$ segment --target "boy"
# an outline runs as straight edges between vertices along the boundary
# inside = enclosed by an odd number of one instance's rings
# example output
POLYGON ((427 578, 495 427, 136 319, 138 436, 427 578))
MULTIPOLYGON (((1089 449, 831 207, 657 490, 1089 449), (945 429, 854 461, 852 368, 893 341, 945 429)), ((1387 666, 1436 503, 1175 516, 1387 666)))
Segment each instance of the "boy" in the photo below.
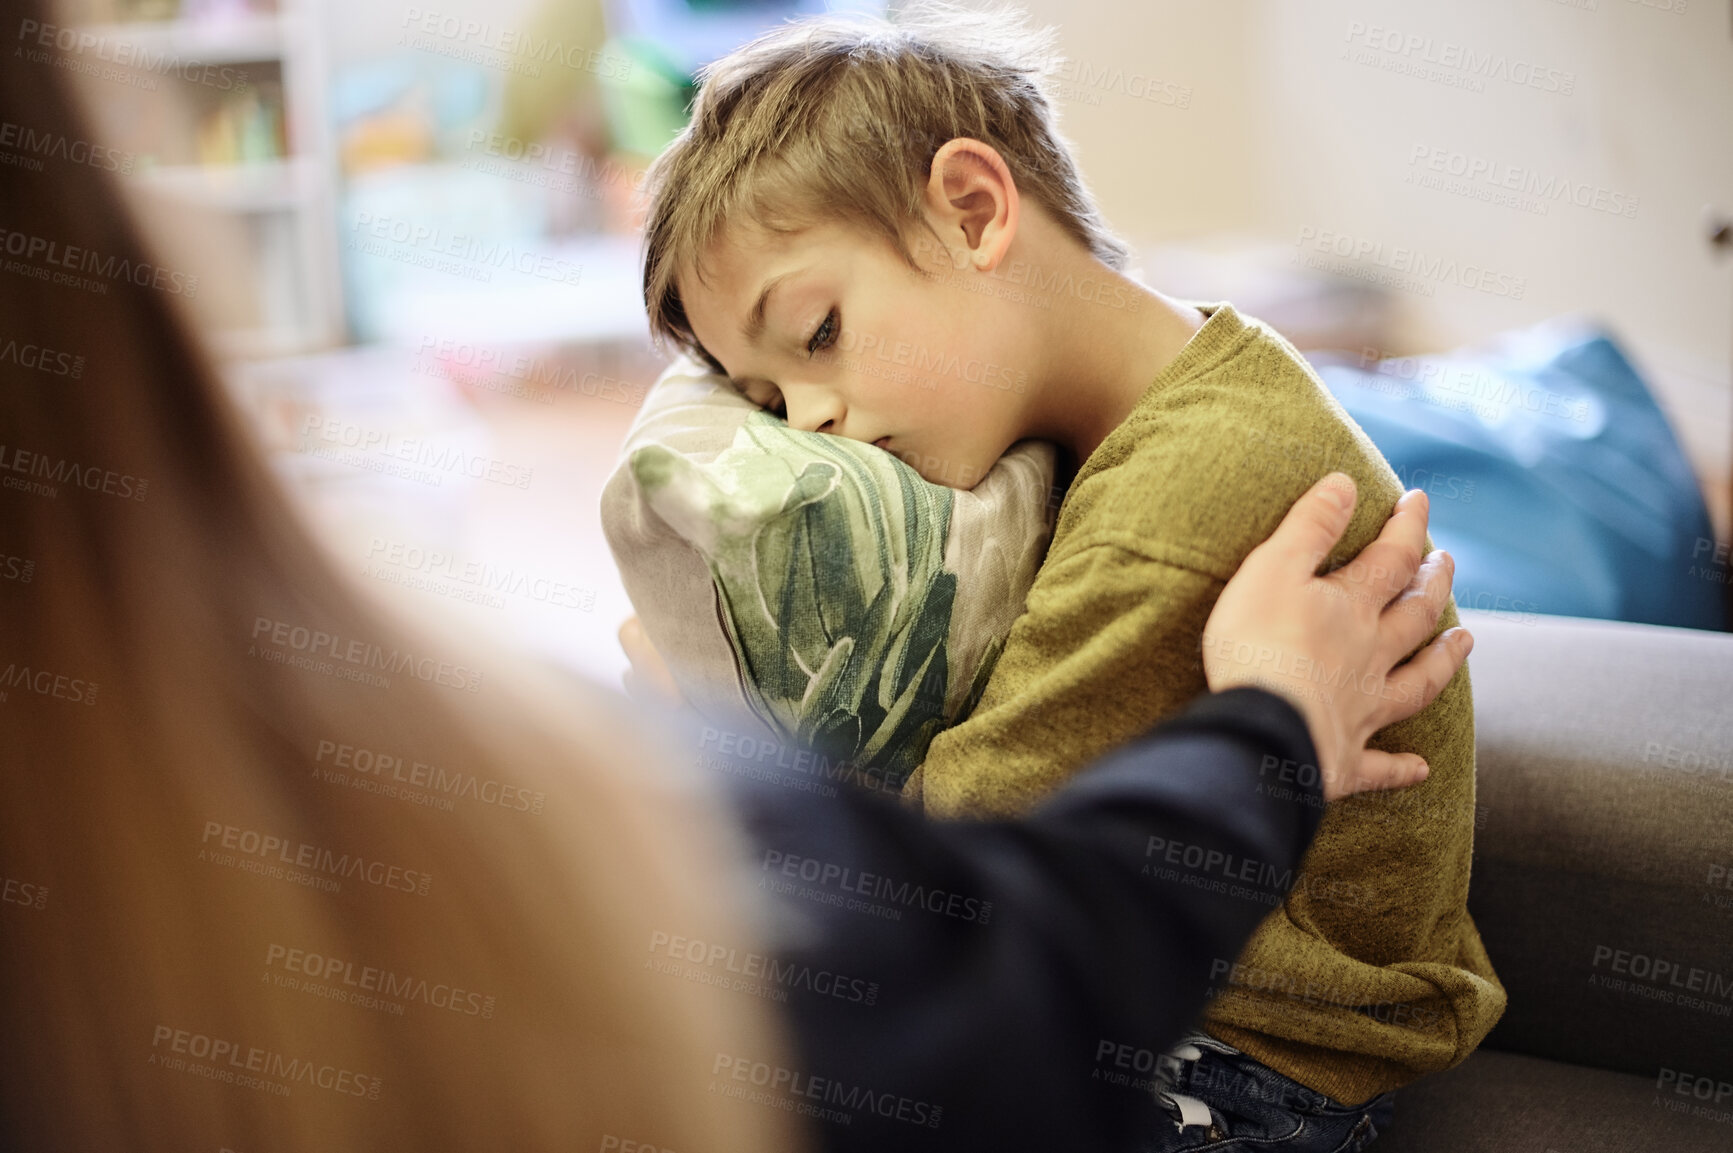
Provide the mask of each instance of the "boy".
MULTIPOLYGON (((1059 135, 1043 85, 1049 42, 1003 16, 933 9, 889 27, 825 19, 784 26, 708 68, 688 127, 651 169, 644 286, 653 331, 701 357, 749 397, 801 428, 879 444, 937 483, 970 488, 1012 443, 1029 436, 1059 443, 1074 470, 1046 561, 973 714, 935 739, 906 791, 939 817, 1022 812, 1094 757, 1148 728, 1204 690, 1202 625, 1230 574, 1315 479, 1336 468, 1354 475, 1363 500, 1336 556, 1352 556, 1373 540, 1401 491, 1393 471, 1284 338, 1228 305, 1178 302, 1122 276, 1128 250, 1108 232, 1059 135)), ((1465 907, 1473 831, 1473 720, 1466 669, 1432 705, 1373 742, 1396 757, 1425 757, 1431 777, 1403 793, 1354 798, 1332 806, 1298 878, 1172 843, 1148 846, 1151 883, 1201 885, 1274 908, 1241 958, 1218 959, 1219 986, 1198 1030, 1158 1062, 1159 1093, 1175 1124, 1151 1149, 1188 1149, 1236 1137, 1264 1149, 1360 1149, 1388 1119, 1394 1089, 1465 1059, 1501 1015, 1505 998, 1465 907)), ((1316 670, 1318 692, 1354 691, 1354 670, 1316 670)), ((1311 766, 1269 765, 1269 788, 1283 788, 1311 766)))

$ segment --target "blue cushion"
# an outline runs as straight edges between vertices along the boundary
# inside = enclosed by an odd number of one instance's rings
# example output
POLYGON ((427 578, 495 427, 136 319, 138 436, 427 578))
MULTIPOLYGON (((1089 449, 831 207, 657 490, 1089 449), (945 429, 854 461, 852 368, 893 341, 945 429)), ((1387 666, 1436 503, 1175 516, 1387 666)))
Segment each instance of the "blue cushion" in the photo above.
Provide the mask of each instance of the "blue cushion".
POLYGON ((1725 565, 1714 564, 1714 534, 1696 478, 1648 388, 1607 331, 1585 322, 1562 319, 1510 334, 1488 349, 1435 356, 1358 360, 1327 354, 1311 357, 1326 384, 1381 450, 1407 486, 1429 492, 1433 541, 1457 559, 1456 594, 1459 606, 1522 614, 1554 614, 1711 629, 1723 628, 1725 565))

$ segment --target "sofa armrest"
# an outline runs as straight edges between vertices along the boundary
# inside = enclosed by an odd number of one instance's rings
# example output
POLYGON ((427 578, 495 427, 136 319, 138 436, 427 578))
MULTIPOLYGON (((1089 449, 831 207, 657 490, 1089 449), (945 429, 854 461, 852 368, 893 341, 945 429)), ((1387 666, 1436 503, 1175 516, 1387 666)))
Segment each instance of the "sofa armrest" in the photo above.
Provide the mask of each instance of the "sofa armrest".
POLYGON ((1665 1079, 1670 1074, 1733 1079, 1733 635, 1569 618, 1463 612, 1477 642, 1470 660, 1477 728, 1477 835, 1469 906, 1509 998, 1507 1011, 1487 1046, 1665 1079))

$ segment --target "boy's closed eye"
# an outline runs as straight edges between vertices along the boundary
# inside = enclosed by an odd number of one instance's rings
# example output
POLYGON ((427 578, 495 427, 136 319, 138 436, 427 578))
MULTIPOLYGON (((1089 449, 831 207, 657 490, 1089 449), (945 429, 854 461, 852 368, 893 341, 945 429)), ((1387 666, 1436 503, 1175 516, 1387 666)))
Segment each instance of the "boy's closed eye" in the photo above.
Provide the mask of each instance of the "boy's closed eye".
MULTIPOLYGON (((754 381, 745 384, 735 383, 734 387, 747 399, 763 410, 783 419, 787 419, 786 405, 778 389, 764 382, 754 381)), ((833 306, 820 321, 805 343, 805 351, 810 359, 830 349, 836 342, 840 333, 840 313, 833 306)))
POLYGON ((809 337, 805 346, 809 359, 830 348, 836 341, 840 332, 840 313, 833 307, 819 323, 809 337))

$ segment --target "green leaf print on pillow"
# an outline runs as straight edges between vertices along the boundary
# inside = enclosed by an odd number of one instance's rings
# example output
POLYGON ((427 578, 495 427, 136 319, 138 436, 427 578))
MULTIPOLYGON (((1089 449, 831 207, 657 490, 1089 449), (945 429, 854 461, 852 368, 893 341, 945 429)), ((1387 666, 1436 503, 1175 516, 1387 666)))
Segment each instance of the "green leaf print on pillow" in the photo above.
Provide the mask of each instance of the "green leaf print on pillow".
POLYGON ((753 709, 779 732, 881 772, 894 786, 919 764, 932 737, 951 722, 944 711, 951 683, 945 655, 957 577, 942 566, 954 495, 879 447, 795 429, 768 413, 752 412, 716 459, 702 465, 655 443, 634 451, 630 464, 654 511, 698 549, 708 563, 753 709))

